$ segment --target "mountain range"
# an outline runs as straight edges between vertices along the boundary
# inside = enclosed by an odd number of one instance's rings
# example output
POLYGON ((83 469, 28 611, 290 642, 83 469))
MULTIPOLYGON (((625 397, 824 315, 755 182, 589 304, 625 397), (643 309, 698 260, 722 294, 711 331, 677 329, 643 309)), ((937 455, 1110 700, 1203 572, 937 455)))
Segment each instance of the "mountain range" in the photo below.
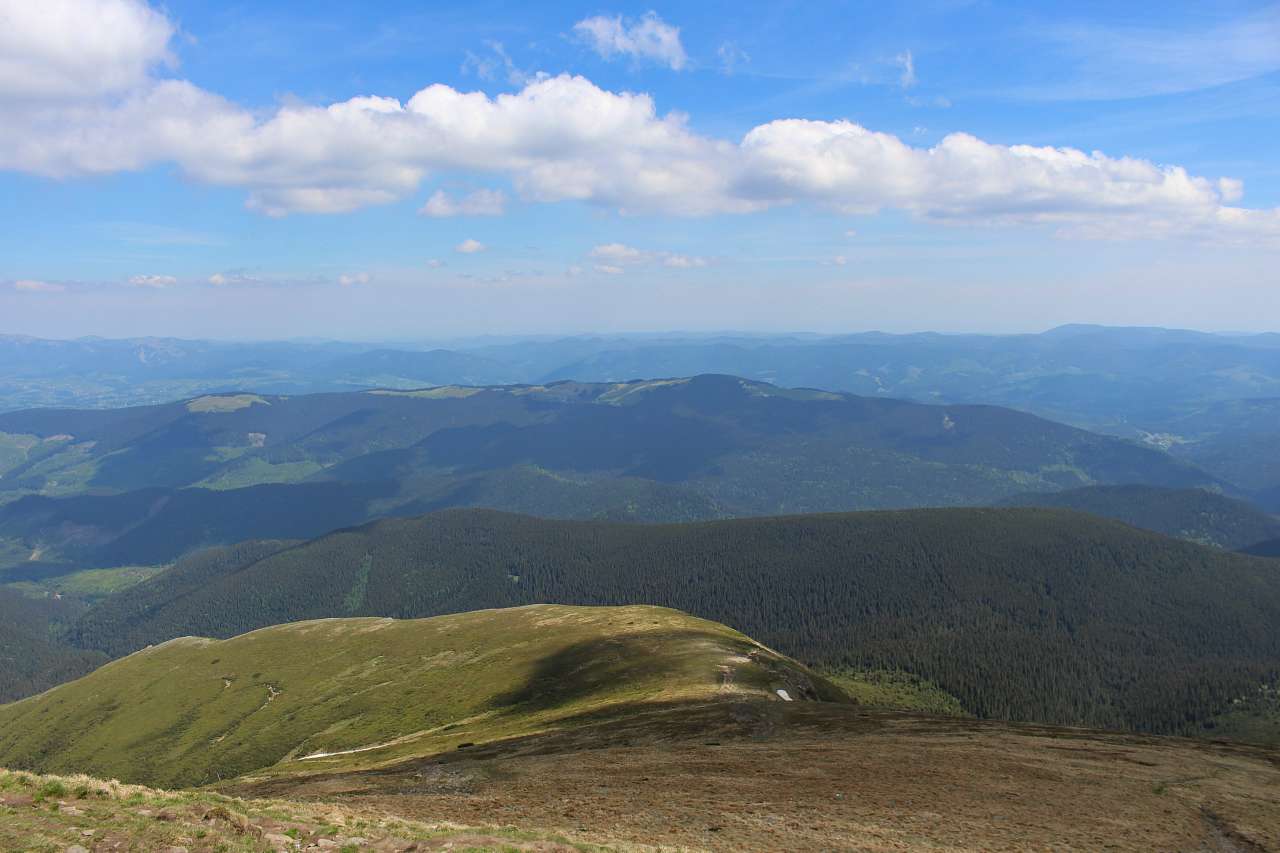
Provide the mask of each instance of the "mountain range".
POLYGON ((246 394, 206 396, 171 404, 110 410, 30 410, 0 415, 0 441, 9 448, 0 476, 0 565, 50 575, 81 567, 165 563, 195 548, 257 538, 304 538, 385 515, 409 515, 452 506, 483 506, 551 517, 673 521, 788 513, 985 504, 1025 494, 1106 483, 1233 491, 1232 486, 1157 449, 994 406, 932 405, 778 386, 729 376, 707 375, 685 379, 488 387, 447 386, 417 391, 383 390, 281 397, 246 394))

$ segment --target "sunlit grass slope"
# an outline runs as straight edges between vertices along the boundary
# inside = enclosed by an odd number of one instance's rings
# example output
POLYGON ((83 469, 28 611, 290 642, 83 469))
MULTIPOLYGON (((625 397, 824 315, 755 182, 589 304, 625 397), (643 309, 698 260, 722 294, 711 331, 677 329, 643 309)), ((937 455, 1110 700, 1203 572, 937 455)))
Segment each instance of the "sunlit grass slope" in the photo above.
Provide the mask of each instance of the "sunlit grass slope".
POLYGON ((369 765, 572 724, 575 717, 624 714, 661 704, 752 697, 772 700, 844 697, 839 690, 799 665, 724 626, 667 609, 643 606, 596 608, 540 605, 404 621, 376 618, 314 620, 266 628, 224 641, 180 638, 110 663, 83 679, 0 709, 0 766, 49 772, 80 772, 146 784, 170 786, 211 783, 270 767, 286 773, 369 765))

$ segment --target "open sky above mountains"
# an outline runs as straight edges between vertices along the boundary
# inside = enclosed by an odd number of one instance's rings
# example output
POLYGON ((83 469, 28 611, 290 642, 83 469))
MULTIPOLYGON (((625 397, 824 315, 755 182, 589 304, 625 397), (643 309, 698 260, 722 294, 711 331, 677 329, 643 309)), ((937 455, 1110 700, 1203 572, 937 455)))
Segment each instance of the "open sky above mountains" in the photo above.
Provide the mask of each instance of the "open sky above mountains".
POLYGON ((0 0, 0 314, 4 331, 52 336, 165 334, 279 338, 304 334, 363 339, 451 334, 672 329, 1025 330, 1078 321, 1262 330, 1280 311, 1273 271, 1280 256, 1280 178, 1273 148, 1280 126, 1280 5, 1252 1, 1121 5, 973 2, 750 4, 433 4, 231 4, 184 0, 0 0))

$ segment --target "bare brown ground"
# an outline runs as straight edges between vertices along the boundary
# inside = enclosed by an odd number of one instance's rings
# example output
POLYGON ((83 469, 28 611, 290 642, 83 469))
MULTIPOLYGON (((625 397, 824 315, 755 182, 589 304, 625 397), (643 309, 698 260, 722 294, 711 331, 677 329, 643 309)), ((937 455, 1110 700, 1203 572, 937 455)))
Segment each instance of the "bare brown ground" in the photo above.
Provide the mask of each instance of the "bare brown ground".
POLYGON ((1045 850, 1280 851, 1280 754, 1276 750, 1038 726, 1022 726, 866 712, 810 702, 670 708, 610 722, 592 721, 570 733, 524 738, 372 770, 270 780, 240 787, 237 793, 321 799, 417 819, 564 832, 586 842, 720 850, 1045 850))

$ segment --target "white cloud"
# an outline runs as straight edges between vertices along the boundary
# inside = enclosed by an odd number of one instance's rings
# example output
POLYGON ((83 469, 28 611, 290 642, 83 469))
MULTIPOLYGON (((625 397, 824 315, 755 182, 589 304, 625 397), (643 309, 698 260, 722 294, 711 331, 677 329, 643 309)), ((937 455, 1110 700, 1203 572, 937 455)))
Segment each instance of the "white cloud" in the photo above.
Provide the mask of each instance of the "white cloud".
POLYGON ((46 101, 52 99, 78 100, 127 90, 144 83, 149 69, 158 64, 173 62, 167 46, 175 28, 167 18, 140 0, 0 0, 0 97, 46 101))
POLYGON ((844 236, 847 238, 853 238, 858 235, 858 231, 855 229, 848 229, 844 231, 844 236))
POLYGON ((259 277, 240 272, 221 272, 210 275, 207 280, 209 284, 220 287, 224 286, 247 285, 255 285, 262 284, 263 280, 259 277))
POLYGON ((371 275, 366 272, 355 272, 357 273, 343 274, 339 275, 338 282, 341 286, 347 287, 366 284, 371 281, 371 275))
POLYGON ((426 261, 426 266, 433 269, 440 268, 445 266, 444 262, 439 259, 433 258, 426 261))
POLYGON ((472 254, 484 251, 486 247, 483 243, 471 238, 467 238, 454 247, 456 252, 466 254, 472 254))
POLYGON ((621 15, 608 16, 602 15, 587 18, 574 25, 574 32, 598 54, 608 60, 616 56, 627 56, 638 59, 647 59, 675 70, 682 70, 687 62, 687 56, 680 39, 679 28, 666 23, 654 12, 650 11, 637 20, 624 19, 621 15))
POLYGON ((132 285, 140 287, 146 287, 160 289, 168 287, 177 283, 177 279, 174 276, 166 275, 144 274, 131 276, 127 281, 132 285))
POLYGON ((62 292, 66 290, 66 285, 38 280, 25 279, 13 281, 13 289, 25 292, 36 292, 45 293, 62 292))
MULTIPOLYGON (((737 141, 696 134, 681 113, 659 114, 650 95, 604 90, 584 78, 566 75, 536 79, 517 92, 492 96, 435 84, 406 101, 369 95, 321 107, 292 103, 260 115, 186 82, 145 77, 145 68, 163 59, 164 39, 150 34, 137 49, 138 35, 156 29, 153 23, 117 40, 149 58, 107 97, 70 101, 14 95, 14 75, 0 92, 0 168, 63 177, 140 169, 169 162, 194 181, 247 189, 249 207, 267 214, 337 213, 405 198, 417 191, 428 174, 488 175, 511 181, 518 195, 530 202, 577 201, 620 211, 694 215, 748 213, 785 205, 812 204, 842 213, 867 215, 889 210, 956 224, 1048 225, 1069 236, 1095 238, 1190 236, 1223 243, 1280 243, 1280 210, 1240 208, 1240 182, 1191 175, 1182 167, 1076 149, 996 144, 956 132, 927 148, 845 121, 780 119, 757 126, 737 141)), ((100 20, 108 8, 145 8, 122 0, 58 0, 61 9, 75 7, 86 28, 116 32, 100 20)), ((29 5, 8 0, 10 41, 45 43, 40 17, 23 12, 29 5)), ((604 17, 583 32, 628 33, 645 23, 653 31, 668 26, 650 15, 636 25, 604 17)), ((433 207, 440 210, 493 209, 493 203, 441 196, 433 207)))
POLYGON ((608 243, 595 246, 588 253, 588 257, 596 263, 595 270, 611 274, 621 274, 629 267, 655 264, 659 263, 670 268, 684 269, 701 268, 707 266, 709 262, 705 258, 662 251, 646 251, 620 243, 608 243))
POLYGON ((479 189, 459 199, 452 198, 444 190, 437 190, 418 212, 422 215, 440 218, 458 216, 497 216, 504 213, 507 199, 501 190, 479 189))
POLYGON ((901 73, 899 79, 899 84, 904 90, 915 86, 918 81, 917 79, 913 54, 909 49, 895 57, 895 63, 901 67, 901 73))
POLYGON ((589 255, 592 259, 604 261, 616 264, 641 262, 645 257, 645 253, 638 249, 619 243, 609 243, 595 246, 590 250, 589 255))
POLYGON ((831 259, 830 264, 837 266, 843 266, 847 265, 848 261, 847 257, 843 255, 836 255, 831 259))
POLYGON ((662 262, 665 267, 685 269, 696 268, 701 268, 707 266, 708 262, 705 258, 678 254, 668 254, 663 256, 662 262))

